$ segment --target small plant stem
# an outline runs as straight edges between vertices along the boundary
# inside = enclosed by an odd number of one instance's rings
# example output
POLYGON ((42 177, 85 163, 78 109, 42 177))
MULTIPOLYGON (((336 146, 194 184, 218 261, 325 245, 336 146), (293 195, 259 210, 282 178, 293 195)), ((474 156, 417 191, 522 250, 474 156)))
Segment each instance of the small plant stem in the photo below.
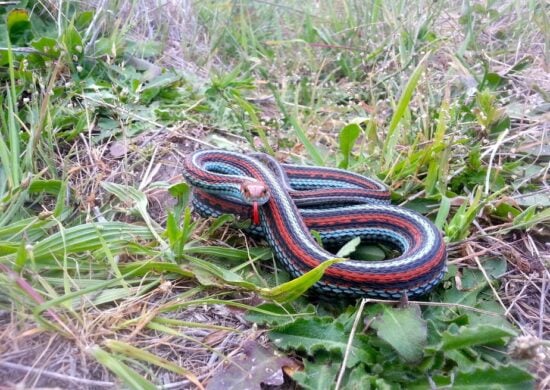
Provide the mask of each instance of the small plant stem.
POLYGON ((344 356, 338 376, 337 381, 335 386, 335 390, 339 390, 345 372, 346 366, 348 360, 352 345, 354 337, 357 327, 366 303, 370 299, 362 299, 358 310, 357 310, 353 325, 348 339, 344 356))

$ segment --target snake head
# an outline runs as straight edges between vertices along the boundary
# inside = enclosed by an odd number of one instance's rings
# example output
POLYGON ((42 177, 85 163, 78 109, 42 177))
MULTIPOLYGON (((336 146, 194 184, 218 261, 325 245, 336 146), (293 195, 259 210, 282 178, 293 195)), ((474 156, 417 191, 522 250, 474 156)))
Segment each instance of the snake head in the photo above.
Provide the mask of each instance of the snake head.
POLYGON ((243 182, 241 185, 241 193, 245 202, 252 205, 252 220, 253 224, 257 225, 260 221, 259 214, 259 206, 265 204, 269 199, 269 193, 265 185, 261 183, 255 182, 243 182))

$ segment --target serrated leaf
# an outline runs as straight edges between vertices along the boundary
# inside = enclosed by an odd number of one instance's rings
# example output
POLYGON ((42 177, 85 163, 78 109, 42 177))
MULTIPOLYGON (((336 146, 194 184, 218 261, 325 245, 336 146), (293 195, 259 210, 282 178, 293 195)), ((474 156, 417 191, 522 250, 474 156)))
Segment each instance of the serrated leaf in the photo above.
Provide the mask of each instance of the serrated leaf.
POLYGON ((318 353, 314 361, 304 360, 304 370, 296 372, 292 377, 302 388, 309 390, 324 390, 332 387, 331 385, 335 383, 340 366, 339 358, 326 353, 318 353))
POLYGON ((533 378, 530 373, 515 365, 510 364, 482 369, 475 369, 471 371, 460 371, 456 373, 452 387, 454 390, 495 389, 528 389, 533 388, 533 378))
MULTIPOLYGON (((349 336, 349 333, 344 330, 344 326, 340 323, 335 322, 330 318, 314 318, 310 319, 298 319, 292 323, 274 328, 268 335, 271 340, 280 348, 286 350, 292 349, 301 350, 312 356, 319 351, 323 351, 344 354, 346 350, 349 336)), ((373 362, 373 352, 371 347, 367 343, 363 337, 356 336, 353 341, 348 356, 347 367, 354 367, 357 363, 362 362, 369 364, 373 362)))
POLYGON ((376 319, 372 324, 373 328, 377 329, 377 335, 391 345, 399 354, 404 359, 410 362, 419 361, 423 355, 423 348, 426 344, 427 338, 427 326, 426 321, 422 319, 419 305, 411 305, 406 308, 395 308, 384 306, 382 317, 376 319))
MULTIPOLYGON (((352 390, 362 390, 369 389, 373 386, 371 385, 376 379, 382 380, 373 375, 369 375, 363 364, 361 364, 351 370, 342 383, 341 389, 352 390)), ((376 389, 383 389, 385 388, 381 383, 377 383, 376 389)))
POLYGON ((270 386, 281 386, 284 382, 284 377, 282 368, 288 366, 293 367, 297 364, 287 357, 278 355, 275 351, 264 347, 254 341, 247 341, 243 347, 243 353, 235 358, 231 362, 228 366, 214 374, 208 383, 206 389, 211 390, 244 389, 248 390, 261 389, 262 384, 270 386))
POLYGON ((504 344, 505 340, 509 337, 516 336, 515 332, 508 328, 503 328, 492 325, 479 325, 475 327, 461 327, 456 335, 451 333, 452 332, 447 331, 442 334, 442 346, 444 350, 448 350, 473 346, 496 342, 500 342, 504 344))

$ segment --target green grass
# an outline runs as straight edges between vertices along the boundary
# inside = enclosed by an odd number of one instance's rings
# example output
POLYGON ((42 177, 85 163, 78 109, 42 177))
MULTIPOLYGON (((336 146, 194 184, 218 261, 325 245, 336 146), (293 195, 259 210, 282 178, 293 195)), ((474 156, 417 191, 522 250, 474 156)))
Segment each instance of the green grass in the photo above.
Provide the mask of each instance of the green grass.
POLYGON ((268 382, 265 372, 286 372, 285 388, 425 388, 452 385, 457 388, 528 388, 547 385, 550 368, 547 311, 549 211, 547 125, 550 81, 542 69, 548 68, 548 6, 539 1, 470 2, 340 1, 206 1, 182 4, 126 0, 109 0, 96 9, 80 2, 30 1, 0 7, 0 134, 0 332, 7 341, 0 346, 0 382, 69 387, 188 388, 224 383, 227 388, 268 382), (180 178, 182 157, 199 146, 241 150, 261 150, 293 162, 340 167, 382 179, 391 188, 393 203, 425 213, 444 233, 449 247, 449 271, 443 282, 423 301, 404 305, 373 300, 330 302, 303 292, 322 275, 322 267, 294 281, 273 259, 270 249, 244 235, 230 215, 207 221, 193 215, 189 206, 190 189, 180 178), (243 384, 243 371, 251 374, 243 384))

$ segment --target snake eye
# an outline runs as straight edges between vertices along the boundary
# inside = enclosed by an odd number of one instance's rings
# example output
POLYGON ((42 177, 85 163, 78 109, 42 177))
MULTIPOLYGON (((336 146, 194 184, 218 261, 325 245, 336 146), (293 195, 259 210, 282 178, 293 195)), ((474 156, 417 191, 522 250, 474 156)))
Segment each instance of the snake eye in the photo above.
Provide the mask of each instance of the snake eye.
POLYGON ((267 189, 264 188, 261 193, 262 196, 266 196, 267 194, 267 189))

